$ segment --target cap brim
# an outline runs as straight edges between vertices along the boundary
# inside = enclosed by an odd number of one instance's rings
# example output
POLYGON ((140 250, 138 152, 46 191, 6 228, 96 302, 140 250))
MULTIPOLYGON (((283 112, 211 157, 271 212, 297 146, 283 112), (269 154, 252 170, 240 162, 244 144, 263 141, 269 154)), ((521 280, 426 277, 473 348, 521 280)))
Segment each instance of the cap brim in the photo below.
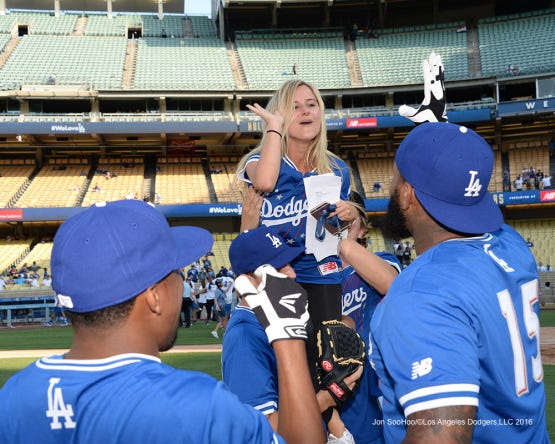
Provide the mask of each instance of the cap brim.
POLYGON ((189 226, 179 226, 177 227, 172 227, 171 230, 179 250, 177 257, 176 269, 189 265, 206 254, 207 252, 211 250, 214 242, 213 237, 210 232, 202 228, 189 226))
POLYGON ((281 253, 272 259, 269 263, 272 266, 277 269, 281 268, 290 263, 301 254, 305 251, 303 247, 289 247, 284 249, 281 253))
POLYGON ((451 230, 467 234, 479 234, 496 231, 501 228, 504 222, 503 215, 490 194, 487 192, 479 203, 471 205, 452 204, 444 201, 439 200, 415 189, 416 195, 418 199, 426 211, 437 221, 451 230))

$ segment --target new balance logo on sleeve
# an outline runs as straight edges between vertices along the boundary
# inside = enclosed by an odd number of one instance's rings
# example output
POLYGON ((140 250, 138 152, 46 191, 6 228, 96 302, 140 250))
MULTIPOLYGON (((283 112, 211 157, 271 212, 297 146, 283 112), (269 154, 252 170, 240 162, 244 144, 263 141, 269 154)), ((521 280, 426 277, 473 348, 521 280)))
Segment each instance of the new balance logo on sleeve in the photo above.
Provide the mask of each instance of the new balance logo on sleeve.
POLYGON ((431 372, 432 368, 432 358, 428 357, 429 358, 422 359, 421 361, 417 361, 412 363, 412 368, 411 379, 415 379, 423 376, 431 372))

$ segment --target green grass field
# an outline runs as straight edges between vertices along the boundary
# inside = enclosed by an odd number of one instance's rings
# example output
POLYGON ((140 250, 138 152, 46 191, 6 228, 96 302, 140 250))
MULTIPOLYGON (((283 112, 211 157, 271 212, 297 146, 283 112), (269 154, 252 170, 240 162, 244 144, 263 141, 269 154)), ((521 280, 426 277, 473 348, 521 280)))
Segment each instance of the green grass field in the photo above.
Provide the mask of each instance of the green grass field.
MULTIPOLYGON (((46 327, 31 330, 13 329, 0 329, 0 350, 20 350, 70 348, 72 336, 72 328, 46 327)), ((221 354, 217 352, 207 353, 165 353, 161 355, 163 361, 177 368, 206 372, 217 379, 221 379, 221 354)), ((547 398, 546 412, 547 416, 547 427, 551 441, 555 443, 555 365, 544 365, 544 381, 547 398)), ((188 329, 181 328, 176 345, 200 345, 221 343, 221 339, 215 339, 209 334, 214 324, 207 326, 203 323, 198 323, 188 329)), ((0 359, 0 388, 11 375, 35 360, 35 358, 0 359)), ((541 312, 541 326, 555 326, 555 310, 546 310, 541 312)))

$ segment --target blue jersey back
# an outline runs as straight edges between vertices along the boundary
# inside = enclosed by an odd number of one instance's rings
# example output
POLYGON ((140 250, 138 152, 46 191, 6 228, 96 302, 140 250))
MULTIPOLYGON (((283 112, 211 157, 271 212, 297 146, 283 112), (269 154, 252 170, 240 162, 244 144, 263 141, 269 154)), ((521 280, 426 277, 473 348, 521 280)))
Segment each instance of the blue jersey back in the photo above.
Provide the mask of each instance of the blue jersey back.
MULTIPOLYGON (((375 443, 382 435, 382 414, 378 399, 381 394, 378 387, 377 374, 367 362, 357 390, 353 397, 341 407, 341 417, 347 428, 353 434, 356 444, 364 444, 375 443)), ((342 314, 352 317, 356 326, 356 330, 366 343, 368 355, 370 343, 370 321, 376 307, 381 300, 383 295, 379 294, 376 290, 360 277, 351 266, 343 268, 342 297, 342 314)), ((377 255, 400 271, 400 265, 395 256, 389 253, 380 252, 377 255)))
MULTIPOLYGON (((288 157, 284 157, 281 161, 278 179, 274 190, 265 194, 261 212, 261 224, 272 227, 278 233, 292 246, 298 246, 305 247, 305 237, 310 234, 306 234, 306 219, 309 212, 303 178, 316 175, 314 171, 303 175, 288 157)), ((298 282, 311 283, 341 283, 340 262, 338 256, 331 256, 317 263, 313 254, 302 254, 291 263, 296 273, 298 282)), ((349 200, 350 192, 350 178, 348 166, 340 159, 334 159, 339 167, 332 172, 342 179, 340 196, 341 200, 349 200)), ((247 164, 259 160, 260 154, 254 154, 248 159, 247 164)), ((237 173, 241 179, 249 181, 244 170, 237 173)))
POLYGON ((512 228, 505 225, 499 231, 478 237, 449 240, 435 246, 420 256, 394 281, 382 303, 377 307, 371 323, 372 341, 371 358, 380 379, 380 387, 384 396, 384 435, 387 442, 401 442, 406 432, 404 418, 415 412, 450 405, 472 405, 477 407, 472 442, 481 443, 548 443, 545 413, 545 397, 539 337, 538 278, 535 261, 524 241, 512 228))
POLYGON ((111 442, 132 443, 159 443, 182 442, 215 443, 227 442, 241 444, 248 442, 273 443, 282 442, 273 432, 265 417, 242 403, 220 382, 202 373, 178 370, 164 364, 154 357, 136 354, 127 354, 99 360, 66 360, 59 356, 41 359, 12 377, 0 391, 0 443, 107 443, 111 442))
POLYGON ((267 335, 253 312, 250 308, 238 305, 233 312, 227 326, 222 349, 222 368, 223 380, 233 393, 237 395, 241 401, 252 406, 266 415, 278 410, 278 384, 277 363, 274 351, 268 342, 267 335))

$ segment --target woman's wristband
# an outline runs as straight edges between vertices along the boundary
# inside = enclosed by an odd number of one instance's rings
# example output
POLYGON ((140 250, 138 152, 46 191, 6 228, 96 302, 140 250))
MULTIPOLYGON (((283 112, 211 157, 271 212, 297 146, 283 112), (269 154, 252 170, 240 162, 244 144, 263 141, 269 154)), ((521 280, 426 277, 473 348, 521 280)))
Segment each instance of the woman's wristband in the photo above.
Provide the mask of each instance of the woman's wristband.
POLYGON ((271 129, 266 130, 266 133, 275 133, 281 137, 279 138, 282 138, 282 134, 279 131, 271 129))

